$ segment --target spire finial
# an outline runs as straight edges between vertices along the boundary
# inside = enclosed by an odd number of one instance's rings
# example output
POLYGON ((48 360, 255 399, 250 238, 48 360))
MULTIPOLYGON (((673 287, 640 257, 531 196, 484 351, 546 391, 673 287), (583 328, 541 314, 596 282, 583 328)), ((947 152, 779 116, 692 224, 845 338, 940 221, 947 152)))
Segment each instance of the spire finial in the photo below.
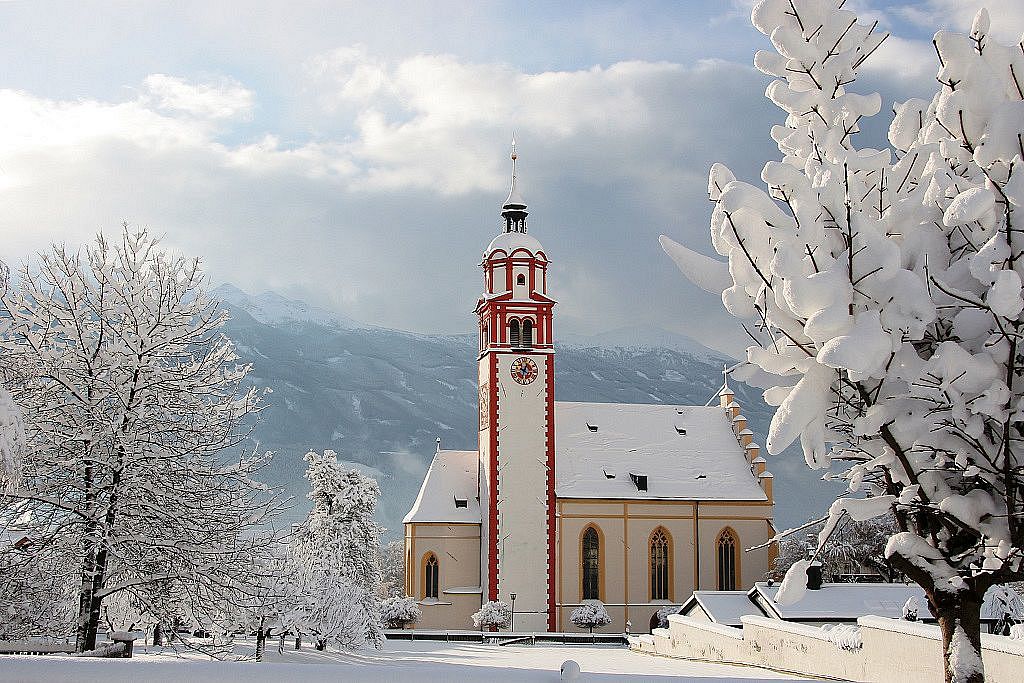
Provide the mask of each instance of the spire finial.
POLYGON ((517 185, 516 163, 518 156, 515 136, 513 133, 510 157, 512 162, 512 173, 510 190, 503 206, 502 215, 505 221, 505 232, 526 232, 526 218, 528 214, 525 202, 522 198, 517 185))

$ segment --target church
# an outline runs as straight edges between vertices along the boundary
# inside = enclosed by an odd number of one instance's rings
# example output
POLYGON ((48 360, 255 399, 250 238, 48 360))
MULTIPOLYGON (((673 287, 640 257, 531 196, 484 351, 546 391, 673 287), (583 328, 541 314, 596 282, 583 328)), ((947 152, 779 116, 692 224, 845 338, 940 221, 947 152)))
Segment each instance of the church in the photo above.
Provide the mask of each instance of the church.
POLYGON ((774 549, 743 550, 764 544, 774 535, 772 477, 726 381, 713 406, 563 402, 555 400, 554 300, 548 290, 550 260, 542 244, 527 231, 527 207, 516 184, 516 152, 513 144, 511 189, 501 211, 503 229, 483 252, 483 292, 477 304, 478 329, 479 447, 471 452, 437 449, 404 525, 406 593, 417 598, 423 613, 418 628, 473 629, 471 617, 485 601, 502 600, 512 605, 515 631, 575 631, 569 616, 584 600, 602 600, 613 620, 604 631, 622 633, 629 621, 634 632, 648 630, 660 608, 682 604, 696 590, 745 590, 764 577, 774 549))

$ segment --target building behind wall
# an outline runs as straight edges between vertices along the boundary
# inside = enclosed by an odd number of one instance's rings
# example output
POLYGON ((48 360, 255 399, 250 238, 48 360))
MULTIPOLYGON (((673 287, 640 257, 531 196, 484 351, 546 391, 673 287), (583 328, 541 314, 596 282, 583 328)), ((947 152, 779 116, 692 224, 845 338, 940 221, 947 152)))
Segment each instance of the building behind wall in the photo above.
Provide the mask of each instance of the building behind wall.
POLYGON ((765 543, 774 533, 772 477, 726 382, 714 406, 555 402, 554 301, 548 292, 549 259, 541 243, 527 232, 527 206, 518 192, 514 148, 512 186, 501 213, 503 228, 483 253, 484 290, 476 309, 479 333, 479 448, 475 451, 437 450, 405 523, 406 593, 419 598, 423 613, 419 627, 457 629, 472 628, 470 617, 487 600, 515 601, 515 628, 521 631, 573 631, 569 616, 585 599, 601 599, 614 619, 605 631, 622 631, 629 620, 634 631, 647 629, 659 608, 681 604, 696 589, 743 589, 763 577, 770 563, 769 548, 744 553, 744 549, 765 543))

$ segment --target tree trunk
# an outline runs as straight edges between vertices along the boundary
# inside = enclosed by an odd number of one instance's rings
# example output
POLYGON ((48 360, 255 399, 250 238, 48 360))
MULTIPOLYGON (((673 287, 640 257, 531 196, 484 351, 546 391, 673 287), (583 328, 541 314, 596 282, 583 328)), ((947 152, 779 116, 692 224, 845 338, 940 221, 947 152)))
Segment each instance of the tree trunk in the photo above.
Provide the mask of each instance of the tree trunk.
POLYGON ((326 649, 327 641, 322 639, 316 641, 315 649, 319 651, 323 651, 326 649))
POLYGON ((159 622, 155 624, 153 634, 153 646, 163 646, 163 632, 161 624, 159 622))
POLYGON ((942 636, 942 654, 946 683, 983 683, 985 678, 981 652, 981 623, 980 619, 981 599, 967 591, 954 594, 929 594, 930 608, 938 621, 942 636))
POLYGON ((295 638, 294 649, 297 651, 301 649, 302 643, 302 637, 301 632, 297 632, 295 638))
POLYGON ((265 648, 265 644, 267 631, 264 627, 265 621, 265 617, 261 615, 257 633, 255 660, 259 662, 263 660, 263 655, 265 648))

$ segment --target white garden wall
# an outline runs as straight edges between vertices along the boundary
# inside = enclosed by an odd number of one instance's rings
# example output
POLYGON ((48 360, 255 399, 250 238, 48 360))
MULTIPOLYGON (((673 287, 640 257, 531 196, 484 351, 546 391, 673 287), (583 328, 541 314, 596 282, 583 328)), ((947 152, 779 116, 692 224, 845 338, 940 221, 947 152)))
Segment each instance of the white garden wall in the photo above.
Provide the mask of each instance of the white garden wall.
MULTIPOLYGON (((698 621, 684 616, 670 615, 668 629, 656 629, 652 635, 630 637, 630 647, 636 651, 689 659, 746 664, 790 673, 867 682, 885 682, 898 680, 902 683, 930 682, 942 680, 941 641, 937 626, 869 616, 857 620, 863 647, 853 650, 841 649, 830 640, 827 632, 817 627, 754 616, 744 616, 742 629, 698 621)), ((1019 681, 1024 670, 1024 643, 1001 636, 984 635, 983 653, 987 682, 1006 683, 1019 681)))

